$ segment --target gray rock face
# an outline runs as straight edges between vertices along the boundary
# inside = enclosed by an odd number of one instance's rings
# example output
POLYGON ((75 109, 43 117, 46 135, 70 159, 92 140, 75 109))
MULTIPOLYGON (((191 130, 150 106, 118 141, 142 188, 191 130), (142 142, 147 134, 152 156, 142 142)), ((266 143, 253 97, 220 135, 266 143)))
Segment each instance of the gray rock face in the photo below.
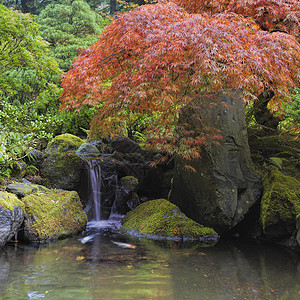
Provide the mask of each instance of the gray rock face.
POLYGON ((59 153, 57 154, 48 155, 42 164, 40 172, 43 179, 43 184, 47 187, 51 188, 55 188, 69 190, 79 190, 80 180, 81 173, 84 167, 84 160, 79 156, 74 153, 59 153))
POLYGON ((24 213, 20 206, 19 205, 15 207, 14 206, 13 210, 2 208, 4 207, 0 206, 0 247, 4 246, 7 242, 8 241, 15 236, 22 224, 24 219, 24 213))
POLYGON ((10 184, 6 187, 6 191, 11 193, 14 194, 20 198, 22 198, 26 196, 27 195, 37 192, 38 190, 42 190, 44 187, 42 186, 29 183, 17 182, 10 184))
POLYGON ((230 95, 219 94, 200 97, 183 109, 180 116, 179 124, 188 124, 188 128, 199 134, 203 128, 214 128, 220 130, 223 138, 218 145, 212 142, 202 148, 202 158, 191 162, 177 158, 175 164, 175 172, 171 197, 172 201, 176 204, 190 217, 200 223, 214 228, 220 233, 231 228, 241 221, 250 208, 261 196, 262 188, 260 177, 254 173, 250 166, 251 162, 244 116, 244 104, 237 93, 230 95), (191 165, 197 172, 191 172, 185 165, 191 165))
POLYGON ((90 143, 83 143, 78 149, 76 152, 76 154, 87 157, 95 157, 100 156, 100 152, 95 145, 94 145, 90 143))

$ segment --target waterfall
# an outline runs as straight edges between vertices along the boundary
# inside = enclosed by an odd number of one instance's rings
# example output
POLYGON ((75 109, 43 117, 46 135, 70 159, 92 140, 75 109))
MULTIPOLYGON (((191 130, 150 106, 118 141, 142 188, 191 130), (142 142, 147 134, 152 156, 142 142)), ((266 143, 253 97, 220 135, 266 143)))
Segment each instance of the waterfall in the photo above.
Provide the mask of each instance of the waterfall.
POLYGON ((101 219, 101 168, 100 164, 98 160, 86 160, 87 163, 89 168, 89 189, 88 187, 89 195, 89 200, 87 205, 85 209, 85 213, 87 214, 89 222, 91 220, 100 221, 101 219))

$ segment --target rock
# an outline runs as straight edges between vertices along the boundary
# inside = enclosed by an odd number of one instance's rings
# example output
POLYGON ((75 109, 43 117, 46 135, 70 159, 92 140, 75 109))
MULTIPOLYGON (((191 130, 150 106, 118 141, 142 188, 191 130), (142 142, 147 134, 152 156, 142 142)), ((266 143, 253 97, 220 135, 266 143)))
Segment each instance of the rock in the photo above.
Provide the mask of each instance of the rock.
POLYGON ((32 165, 39 169, 45 157, 45 153, 36 149, 29 152, 27 158, 26 156, 25 160, 28 165, 32 165))
POLYGON ((263 182, 264 190, 261 203, 261 214, 260 218, 263 228, 264 234, 267 239, 278 240, 292 235, 296 229, 296 219, 300 213, 300 181, 293 177, 285 175, 274 166, 270 166, 263 178, 263 182))
POLYGON ((84 168, 84 160, 79 156, 74 153, 68 153, 60 153, 49 155, 47 157, 42 164, 40 172, 43 179, 43 184, 50 188, 55 188, 68 190, 72 190, 79 191, 81 173, 84 168))
POLYGON ((141 163, 145 162, 145 158, 141 153, 137 153, 135 152, 133 153, 127 153, 124 155, 124 159, 130 162, 137 163, 141 163))
POLYGON ((96 147, 99 151, 100 152, 102 151, 104 146, 103 145, 102 140, 94 140, 89 143, 96 147))
POLYGON ((73 235, 84 230, 87 222, 87 217, 83 210, 78 193, 74 191, 54 190, 49 190, 46 192, 39 192, 27 196, 22 199, 25 206, 25 213, 24 230, 23 234, 25 240, 34 241, 39 241, 46 242, 44 241, 54 240, 73 235))
POLYGON ((179 209, 177 206, 164 199, 156 199, 158 200, 153 200, 143 203, 133 210, 126 214, 126 215, 122 220, 122 230, 130 234, 141 236, 148 238, 161 239, 170 239, 210 241, 216 242, 218 239, 217 233, 212 229, 201 225, 190 219, 184 214, 179 209))
POLYGON ((46 149, 46 153, 51 154, 59 152, 76 151, 84 141, 78 137, 74 135, 70 134, 63 134, 55 137, 51 140, 46 149))
POLYGON ((114 210, 114 212, 122 215, 137 207, 140 203, 139 198, 137 194, 138 185, 138 181, 135 177, 131 176, 125 176, 127 177, 123 177, 119 180, 118 193, 117 201, 114 204, 113 212, 114 210))
POLYGON ((200 134, 203 128, 214 128, 221 131, 222 139, 219 146, 212 142, 202 147, 201 159, 188 162, 178 157, 175 162, 175 172, 171 197, 172 201, 176 204, 190 217, 200 223, 214 228, 220 233, 231 228, 240 222, 253 204, 260 199, 262 189, 260 177, 252 170, 246 130, 244 104, 237 92, 227 96, 220 93, 215 95, 201 96, 181 110, 179 124, 188 124, 188 128, 200 134), (189 165, 196 170, 196 173, 190 171, 185 165, 189 165))
POLYGON ((15 178, 23 178, 25 176, 27 167, 26 163, 22 161, 15 161, 13 164, 11 176, 15 178))
POLYGON ((6 192, 0 192, 0 247, 4 246, 9 240, 17 235, 18 231, 22 224, 24 219, 24 213, 22 209, 24 206, 22 202, 13 194, 6 192))
POLYGON ((11 184, 10 184, 6 187, 6 191, 16 195, 17 197, 21 198, 26 196, 27 195, 37 192, 38 190, 42 190, 46 188, 44 187, 39 185, 27 183, 20 182, 16 182, 11 184))
POLYGON ((96 146, 90 143, 83 143, 78 149, 75 153, 81 156, 90 157, 96 157, 100 156, 100 152, 96 146))
POLYGON ((131 153, 138 152, 138 154, 141 150, 140 146, 134 141, 127 137, 122 138, 116 139, 111 142, 111 146, 113 150, 118 152, 125 153, 131 153))
POLYGON ((118 162, 109 155, 105 156, 95 159, 86 160, 84 169, 83 176, 81 176, 80 188, 79 192, 81 200, 84 205, 84 209, 88 217, 88 220, 92 220, 96 218, 94 205, 95 205, 93 200, 95 196, 101 202, 100 217, 103 219, 108 219, 111 213, 112 206, 117 198, 118 184, 117 166, 118 162))

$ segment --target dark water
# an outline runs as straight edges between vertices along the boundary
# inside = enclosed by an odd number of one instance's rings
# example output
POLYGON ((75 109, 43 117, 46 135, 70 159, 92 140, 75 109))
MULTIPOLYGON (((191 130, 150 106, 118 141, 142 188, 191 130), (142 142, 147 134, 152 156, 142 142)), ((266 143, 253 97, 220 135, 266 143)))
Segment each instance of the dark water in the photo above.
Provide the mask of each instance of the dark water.
POLYGON ((0 250, 0 299, 105 299, 109 300, 122 299, 198 299, 300 299, 300 256, 279 247, 241 240, 222 242, 213 247, 204 247, 198 244, 187 247, 172 243, 164 245, 160 243, 146 240, 130 240, 109 231, 97 228, 90 233, 102 231, 89 242, 82 244, 79 240, 82 236, 59 241, 53 244, 39 246, 19 244, 11 244, 0 250), (136 245, 136 249, 124 249, 114 244, 111 240, 116 241, 129 242, 136 245))

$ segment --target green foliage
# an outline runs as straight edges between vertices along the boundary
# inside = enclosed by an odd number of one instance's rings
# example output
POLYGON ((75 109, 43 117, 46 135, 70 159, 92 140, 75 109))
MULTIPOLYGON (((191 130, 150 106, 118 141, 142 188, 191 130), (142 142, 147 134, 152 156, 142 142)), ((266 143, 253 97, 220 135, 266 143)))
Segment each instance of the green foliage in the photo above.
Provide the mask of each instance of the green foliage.
POLYGON ((300 89, 295 89, 295 94, 291 96, 292 101, 288 103, 283 103, 283 107, 285 112, 285 117, 284 121, 282 121, 280 125, 281 125, 282 129, 286 130, 296 135, 297 136, 299 136, 300 132, 300 89))
POLYGON ((109 24, 109 20, 102 17, 94 11, 92 11, 88 4, 83 0, 77 0, 73 1, 67 0, 61 0, 50 3, 39 15, 36 20, 41 26, 42 35, 49 43, 49 49, 48 54, 53 57, 58 61, 60 68, 66 71, 68 70, 74 57, 78 55, 78 49, 87 48, 96 42, 103 27, 109 24))
POLYGON ((11 170, 14 162, 22 159, 27 156, 31 149, 39 144, 52 138, 53 134, 51 133, 63 122, 58 116, 47 113, 40 115, 34 107, 36 102, 28 102, 24 104, 14 105, 10 103, 7 99, 1 99, 0 122, 0 177, 6 177, 10 176, 11 170))
POLYGON ((30 15, 21 13, 8 9, 0 4, 0 90, 2 95, 9 96, 18 95, 20 100, 20 93, 23 99, 25 93, 28 98, 37 96, 41 90, 46 89, 48 81, 59 74, 59 70, 56 61, 44 54, 47 44, 41 37, 38 26, 30 15))

